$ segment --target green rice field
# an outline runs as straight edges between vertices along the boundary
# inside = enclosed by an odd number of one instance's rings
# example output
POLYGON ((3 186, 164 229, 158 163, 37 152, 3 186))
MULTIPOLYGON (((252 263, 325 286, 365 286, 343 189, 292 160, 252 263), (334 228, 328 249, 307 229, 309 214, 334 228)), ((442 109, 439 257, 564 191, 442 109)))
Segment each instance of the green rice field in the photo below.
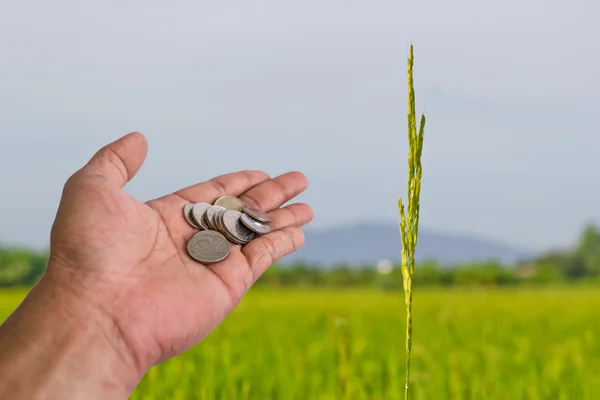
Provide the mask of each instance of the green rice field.
MULTIPOLYGON (((191 350, 150 370, 133 395, 132 399, 299 399, 303 400, 356 399, 402 399, 404 380, 404 312, 403 293, 353 290, 278 290, 261 288, 252 290, 238 307, 207 339, 191 350)), ((434 289, 414 291, 414 318, 411 399, 595 399, 600 392, 600 287, 558 287, 539 289, 434 289)), ((0 290, 0 320, 5 319, 25 295, 25 291, 0 290)))

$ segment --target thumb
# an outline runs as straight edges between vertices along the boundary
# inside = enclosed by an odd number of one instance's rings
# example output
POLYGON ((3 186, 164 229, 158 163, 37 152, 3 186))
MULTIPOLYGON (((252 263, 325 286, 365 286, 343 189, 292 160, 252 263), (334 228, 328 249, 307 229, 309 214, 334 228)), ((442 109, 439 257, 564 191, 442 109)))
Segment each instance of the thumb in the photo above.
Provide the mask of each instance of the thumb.
POLYGON ((139 132, 132 132, 105 146, 96 153, 82 170, 82 172, 102 176, 110 182, 121 187, 132 179, 141 167, 146 157, 148 149, 148 144, 146 138, 139 132))

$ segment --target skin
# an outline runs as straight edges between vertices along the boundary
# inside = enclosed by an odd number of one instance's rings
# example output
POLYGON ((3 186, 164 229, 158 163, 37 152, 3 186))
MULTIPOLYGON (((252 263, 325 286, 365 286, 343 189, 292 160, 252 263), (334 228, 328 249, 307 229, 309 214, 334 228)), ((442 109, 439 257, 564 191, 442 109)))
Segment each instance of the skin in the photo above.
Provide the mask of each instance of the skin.
POLYGON ((0 399, 126 399, 150 368, 188 349, 202 340, 231 312, 258 277, 272 264, 303 245, 304 238, 300 227, 311 221, 313 215, 309 206, 298 203, 279 208, 307 188, 307 178, 299 172, 292 172, 273 178, 261 171, 243 171, 220 176, 144 203, 126 193, 122 188, 140 170, 147 153, 147 141, 141 133, 133 132, 99 150, 85 166, 70 177, 66 183, 50 237, 50 257, 45 274, 19 307, 0 328, 0 399), (233 244, 227 258, 219 263, 204 266, 190 258, 186 249, 187 241, 197 232, 183 219, 183 206, 190 202, 213 202, 224 194, 237 196, 249 205, 268 211, 275 231, 254 240, 243 248, 233 244))

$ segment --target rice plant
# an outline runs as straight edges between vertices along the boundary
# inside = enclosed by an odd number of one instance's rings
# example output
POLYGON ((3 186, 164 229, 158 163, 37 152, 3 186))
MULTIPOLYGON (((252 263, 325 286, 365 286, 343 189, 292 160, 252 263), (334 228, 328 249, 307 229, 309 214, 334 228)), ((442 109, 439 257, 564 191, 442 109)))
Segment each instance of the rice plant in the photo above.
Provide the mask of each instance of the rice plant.
MULTIPOLYGON (((253 288, 232 314, 201 343, 183 354, 151 369, 130 398, 134 400, 160 400, 171 399, 194 400, 340 400, 344 398, 340 389, 343 383, 346 398, 354 400, 402 400, 403 392, 397 375, 404 365, 403 342, 397 340, 397 333, 404 325, 404 316, 397 312, 405 302, 395 291, 361 289, 253 288)), ((492 288, 481 290, 465 290, 461 288, 430 288, 419 292, 412 311, 419 321, 413 348, 410 395, 413 400, 481 400, 528 400, 557 399, 596 400, 600 391, 600 323, 600 291, 596 285, 554 285, 550 287, 492 288)), ((25 290, 0 289, 0 323, 26 296, 25 290)))
POLYGON ((412 333, 412 280, 415 261, 414 257, 418 235, 419 211, 419 201, 422 171, 421 158, 425 120, 425 116, 421 114, 420 125, 417 132, 415 105, 415 99, 413 83, 413 47, 411 44, 408 62, 408 142, 409 143, 408 158, 407 205, 406 213, 401 197, 398 201, 400 215, 400 231, 402 246, 402 261, 401 265, 406 309, 406 366, 405 389, 405 399, 408 399, 408 395, 410 372, 412 333))

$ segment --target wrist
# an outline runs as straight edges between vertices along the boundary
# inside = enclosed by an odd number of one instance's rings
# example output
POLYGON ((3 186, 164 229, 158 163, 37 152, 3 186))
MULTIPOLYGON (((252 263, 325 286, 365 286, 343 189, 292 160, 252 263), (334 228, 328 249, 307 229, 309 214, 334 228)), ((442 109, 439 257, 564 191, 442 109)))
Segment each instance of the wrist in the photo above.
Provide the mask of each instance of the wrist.
POLYGON ((143 375, 115 325, 95 307, 45 277, 32 290, 22 304, 0 328, 0 374, 3 378, 0 384, 0 398, 83 398, 87 399, 106 398, 127 398, 133 390, 143 375))

